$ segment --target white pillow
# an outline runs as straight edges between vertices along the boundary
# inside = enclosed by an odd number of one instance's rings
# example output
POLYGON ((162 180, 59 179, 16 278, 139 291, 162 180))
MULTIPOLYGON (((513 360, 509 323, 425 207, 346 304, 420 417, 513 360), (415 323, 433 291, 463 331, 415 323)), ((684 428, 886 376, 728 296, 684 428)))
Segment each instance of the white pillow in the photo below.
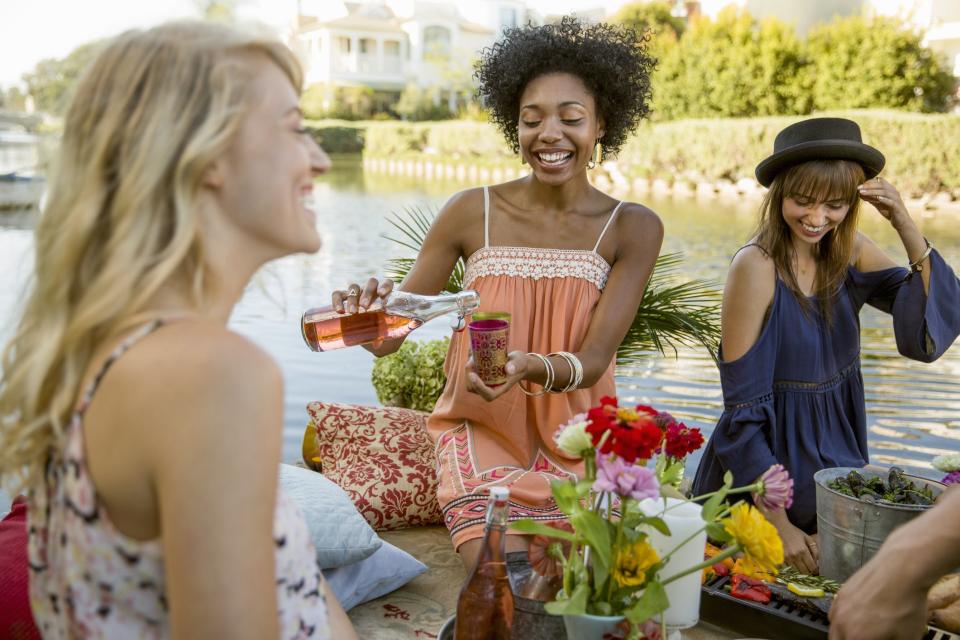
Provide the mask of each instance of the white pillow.
POLYGON ((281 463, 279 478, 282 489, 299 507, 305 518, 312 539, 316 548, 319 566, 324 569, 340 567, 364 560, 376 552, 383 542, 359 513, 347 494, 337 485, 319 473, 307 469, 281 463))
POLYGON ((427 570, 424 564, 406 552, 383 540, 382 545, 375 553, 365 560, 351 565, 323 571, 328 584, 345 610, 392 592, 427 570))

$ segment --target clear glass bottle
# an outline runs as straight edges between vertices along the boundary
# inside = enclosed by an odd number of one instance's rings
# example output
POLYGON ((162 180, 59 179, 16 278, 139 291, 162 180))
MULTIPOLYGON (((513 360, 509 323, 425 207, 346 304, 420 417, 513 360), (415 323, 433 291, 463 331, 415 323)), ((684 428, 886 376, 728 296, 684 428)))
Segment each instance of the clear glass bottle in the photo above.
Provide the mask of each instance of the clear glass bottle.
POLYGON ((509 491, 507 487, 491 487, 483 541, 479 556, 462 589, 458 599, 454 640, 510 640, 512 635, 514 603, 505 556, 505 547, 509 510, 509 491))
POLYGON ((353 314, 339 313, 330 306, 309 309, 303 314, 301 322, 302 335, 309 348, 314 351, 328 351, 345 347, 371 343, 378 344, 383 341, 403 337, 426 322, 439 316, 454 313, 461 319, 478 309, 480 302, 479 294, 472 290, 465 290, 458 293, 429 296, 394 290, 384 303, 378 299, 365 312, 353 314))

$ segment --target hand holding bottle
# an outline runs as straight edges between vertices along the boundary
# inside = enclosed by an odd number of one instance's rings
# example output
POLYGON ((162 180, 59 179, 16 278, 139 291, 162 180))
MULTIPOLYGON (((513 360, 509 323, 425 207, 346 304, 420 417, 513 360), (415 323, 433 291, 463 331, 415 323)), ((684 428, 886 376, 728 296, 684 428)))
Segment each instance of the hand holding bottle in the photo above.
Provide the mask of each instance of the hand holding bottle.
POLYGON ((332 295, 332 307, 339 313, 356 313, 365 311, 369 306, 379 299, 385 301, 393 290, 394 282, 390 279, 386 279, 381 282, 372 277, 367 280, 365 288, 355 283, 350 284, 343 290, 334 291, 332 295))

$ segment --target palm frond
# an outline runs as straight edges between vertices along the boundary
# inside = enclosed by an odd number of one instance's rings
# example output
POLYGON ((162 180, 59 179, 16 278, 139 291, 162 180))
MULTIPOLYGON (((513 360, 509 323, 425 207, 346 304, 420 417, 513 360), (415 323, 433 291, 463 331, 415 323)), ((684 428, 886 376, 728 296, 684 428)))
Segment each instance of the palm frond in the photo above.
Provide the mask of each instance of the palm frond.
MULTIPOLYGON (((711 282, 703 280, 684 281, 682 275, 683 255, 678 253, 659 255, 634 320, 618 350, 617 358, 618 364, 629 365, 649 356, 650 352, 659 352, 662 356, 671 350, 675 356, 680 347, 704 346, 715 360, 720 338, 719 320, 720 294, 711 282)), ((392 212, 388 221, 399 233, 398 238, 385 234, 385 238, 418 253, 436 214, 409 206, 402 213, 392 212)), ((388 271, 391 278, 400 281, 409 273, 415 261, 413 257, 388 259, 388 271)), ((459 259, 445 287, 445 291, 458 292, 463 288, 464 262, 459 259)))

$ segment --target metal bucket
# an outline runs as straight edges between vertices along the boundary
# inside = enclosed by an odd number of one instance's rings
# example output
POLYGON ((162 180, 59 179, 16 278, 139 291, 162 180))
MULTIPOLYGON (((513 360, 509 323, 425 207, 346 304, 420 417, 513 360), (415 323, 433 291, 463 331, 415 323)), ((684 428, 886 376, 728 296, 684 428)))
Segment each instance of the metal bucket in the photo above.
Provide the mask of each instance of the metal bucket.
POLYGON ((546 612, 544 608, 544 602, 527 598, 519 595, 524 584, 530 578, 532 571, 526 552, 511 552, 506 554, 509 576, 514 596, 514 614, 513 637, 525 640, 566 640, 567 634, 562 616, 555 616, 546 612))
MULTIPOLYGON (((865 502, 828 488, 828 483, 855 470, 866 478, 879 477, 886 481, 886 471, 876 467, 859 468, 849 467, 839 467, 820 470, 814 476, 815 481, 820 558, 820 575, 841 582, 845 581, 873 556, 893 530, 916 517, 931 507, 914 505, 898 505, 865 502)), ((913 483, 930 486, 936 496, 946 488, 944 484, 925 478, 904 474, 913 483)))

